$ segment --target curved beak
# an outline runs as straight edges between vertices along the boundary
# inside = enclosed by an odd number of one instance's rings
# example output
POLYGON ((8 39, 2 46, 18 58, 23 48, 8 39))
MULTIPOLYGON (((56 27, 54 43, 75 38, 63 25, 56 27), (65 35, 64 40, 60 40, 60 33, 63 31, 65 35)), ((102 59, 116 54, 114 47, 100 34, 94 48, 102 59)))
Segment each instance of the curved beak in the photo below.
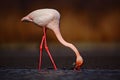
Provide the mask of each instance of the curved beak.
POLYGON ((76 61, 75 65, 74 70, 80 70, 81 66, 83 63, 83 61, 76 61))

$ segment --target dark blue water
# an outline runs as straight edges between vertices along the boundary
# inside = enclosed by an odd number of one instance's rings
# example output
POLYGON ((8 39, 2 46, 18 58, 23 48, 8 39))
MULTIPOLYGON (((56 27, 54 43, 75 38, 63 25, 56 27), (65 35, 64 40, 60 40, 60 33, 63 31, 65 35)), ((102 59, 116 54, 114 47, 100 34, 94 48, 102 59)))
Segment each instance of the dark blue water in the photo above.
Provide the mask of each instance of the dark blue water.
POLYGON ((120 80, 120 70, 102 70, 86 69, 82 69, 78 71, 72 70, 64 70, 60 69, 56 71, 55 71, 52 69, 46 69, 39 71, 36 69, 0 69, 0 80, 120 80))
POLYGON ((53 67, 50 61, 48 56, 44 50, 43 49, 43 54, 42 61, 43 59, 42 66, 42 70, 40 71, 37 70, 38 66, 39 51, 39 47, 34 46, 30 45, 31 46, 24 47, 26 44, 22 46, 16 46, 14 45, 9 47, 8 45, 4 47, 5 46, 0 47, 0 80, 120 80, 120 48, 119 44, 102 45, 86 46, 80 46, 78 45, 79 48, 78 48, 82 55, 84 59, 84 63, 81 67, 81 70, 77 71, 74 71, 73 68, 74 67, 73 64, 75 61, 75 57, 74 52, 69 49, 70 48, 62 47, 58 47, 58 45, 50 46, 50 51, 52 54, 58 68, 57 72, 52 69, 53 67))

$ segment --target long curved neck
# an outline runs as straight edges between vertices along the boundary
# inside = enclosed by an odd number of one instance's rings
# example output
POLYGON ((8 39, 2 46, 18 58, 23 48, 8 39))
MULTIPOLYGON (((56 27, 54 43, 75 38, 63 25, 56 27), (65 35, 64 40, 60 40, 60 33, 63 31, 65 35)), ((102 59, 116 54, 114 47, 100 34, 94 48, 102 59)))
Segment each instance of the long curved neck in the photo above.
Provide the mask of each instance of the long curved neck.
POLYGON ((74 45, 65 41, 62 36, 60 32, 59 28, 55 28, 53 31, 55 34, 60 43, 61 43, 65 46, 71 48, 75 53, 77 58, 78 57, 80 56, 79 52, 74 45))

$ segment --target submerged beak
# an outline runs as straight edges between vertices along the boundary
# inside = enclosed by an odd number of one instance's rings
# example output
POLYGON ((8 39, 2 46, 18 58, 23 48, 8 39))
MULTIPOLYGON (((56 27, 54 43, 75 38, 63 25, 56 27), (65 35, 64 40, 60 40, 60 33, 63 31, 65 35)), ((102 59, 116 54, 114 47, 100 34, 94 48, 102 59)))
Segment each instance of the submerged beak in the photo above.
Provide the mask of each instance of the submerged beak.
POLYGON ((80 70, 81 66, 83 63, 83 61, 75 61, 77 62, 73 65, 75 65, 74 70, 80 70))

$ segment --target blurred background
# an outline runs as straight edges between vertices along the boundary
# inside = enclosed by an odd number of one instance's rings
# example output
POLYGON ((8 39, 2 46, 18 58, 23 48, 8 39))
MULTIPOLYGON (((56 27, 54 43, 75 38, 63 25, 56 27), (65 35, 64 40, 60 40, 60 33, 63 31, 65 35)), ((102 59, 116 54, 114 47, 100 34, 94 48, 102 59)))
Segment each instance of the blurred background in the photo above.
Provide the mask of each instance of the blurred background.
MULTIPOLYGON (((40 27, 35 27, 37 26, 32 23, 24 23, 20 21, 22 17, 26 16, 26 15, 32 11, 37 9, 48 8, 52 8, 56 9, 60 12, 61 16, 60 23, 60 27, 61 33, 64 39, 69 42, 73 43, 79 50, 84 59, 84 63, 82 67, 82 68, 101 69, 120 69, 120 36, 120 0, 11 0, 13 1, 7 0, 1 0, 0 5, 0 67, 15 68, 37 68, 39 55, 39 44, 43 35, 42 30, 40 27)), ((47 33, 47 39, 50 50, 53 56, 58 67, 59 68, 67 67, 71 67, 74 65, 72 65, 75 61, 75 57, 74 52, 70 49, 65 47, 59 43, 56 37, 52 31, 48 30, 47 33)), ((43 52, 43 63, 42 68, 52 67, 52 66, 46 53, 44 49, 43 52)))

